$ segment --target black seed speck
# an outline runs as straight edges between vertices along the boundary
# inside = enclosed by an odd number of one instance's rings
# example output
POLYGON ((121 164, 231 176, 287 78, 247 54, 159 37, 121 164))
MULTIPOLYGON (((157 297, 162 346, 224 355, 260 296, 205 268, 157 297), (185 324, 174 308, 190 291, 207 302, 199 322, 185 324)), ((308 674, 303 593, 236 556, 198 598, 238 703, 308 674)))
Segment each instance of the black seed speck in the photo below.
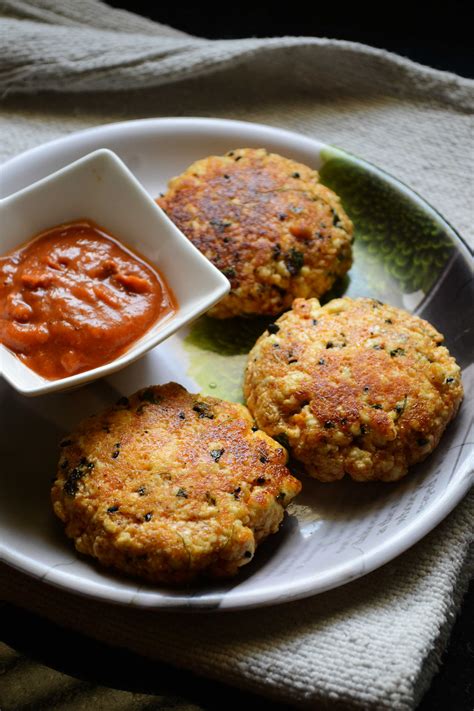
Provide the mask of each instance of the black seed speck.
POLYGON ((288 360, 288 364, 293 364, 298 362, 298 359, 296 358, 291 358, 288 360))
POLYGON ((146 493, 146 487, 144 486, 140 486, 136 491, 136 493, 140 496, 144 496, 146 493))
POLYGON ((312 325, 315 326, 318 324, 318 320, 316 319, 312 319, 312 325))
POLYGON ((119 506, 117 505, 112 506, 107 508, 107 513, 109 513, 109 514, 117 512, 119 510, 119 506))
POLYGON ((445 379, 445 383, 447 384, 451 384, 450 383, 454 382, 454 378, 452 377, 448 377, 445 379))
POLYGON ((267 327, 267 332, 268 330, 269 334, 276 334, 280 329, 280 328, 277 324, 273 323, 270 323, 267 327))
POLYGON ((381 410, 383 409, 381 404, 374 404, 370 406, 374 409, 381 410))
POLYGON ((215 506, 216 504, 216 500, 214 496, 209 493, 211 492, 206 492, 205 497, 208 504, 215 506))
POLYGON ((184 420, 185 418, 185 413, 181 411, 178 415, 179 419, 180 419, 184 420))
POLYGON ((94 464, 90 462, 84 457, 82 457, 79 464, 70 471, 63 487, 65 493, 70 496, 75 496, 78 490, 79 481, 85 476, 94 468, 94 464))
POLYGON ((287 268, 291 275, 295 275, 299 273, 304 264, 304 254, 292 247, 289 251, 284 260, 287 268))
POLYGON ((238 156, 235 158, 235 162, 239 162, 237 161, 241 160, 242 156, 238 156))
POLYGON ((78 468, 74 468, 70 473, 67 479, 64 484, 63 489, 66 494, 70 496, 75 496, 78 490, 78 483, 83 476, 84 476, 85 472, 81 472, 78 468))
POLYGON ((325 365, 326 363, 326 361, 322 358, 320 358, 318 362, 319 365, 325 365))
POLYGON ((326 345, 326 349, 329 349, 334 347, 334 345, 332 341, 328 341, 326 345))
POLYGON ((154 512, 147 512, 144 516, 144 520, 146 521, 150 521, 152 519, 153 513, 154 512))
POLYGON ((275 498, 276 501, 279 502, 283 501, 285 498, 285 493, 283 492, 279 492, 279 493, 275 498))
POLYGON ((247 551, 249 550, 245 551, 244 556, 246 558, 252 558, 252 554, 251 551, 247 551))
POLYGON ((418 438, 417 441, 418 446, 422 447, 426 446, 429 442, 429 440, 425 438, 421 437, 423 438, 418 438))
POLYGON ((272 250, 272 257, 274 260, 278 260, 280 258, 281 254, 281 248, 280 244, 276 243, 278 244, 273 245, 272 250))
POLYGON ((231 226, 232 222, 225 221, 218 219, 210 219, 209 224, 213 227, 219 232, 223 232, 227 227, 231 226))
POLYGON ((263 485, 264 484, 266 480, 265 477, 264 477, 261 476, 256 479, 256 484, 261 485, 263 485))
POLYGON ((367 393, 368 391, 369 393, 369 386, 364 386, 363 391, 367 393))
POLYGON ((223 176, 225 180, 226 178, 226 180, 230 179, 230 176, 228 174, 224 174, 223 176))
POLYGON ((363 435, 367 434, 368 429, 367 429, 366 425, 362 424, 360 426, 360 434, 363 435))
POLYGON ((402 348, 397 348, 390 351, 390 356, 393 357, 397 357, 404 356, 405 354, 405 350, 402 348))
POLYGON ((218 462, 225 451, 223 447, 219 449, 215 449, 210 451, 210 455, 215 462, 218 462))
POLYGON ((236 272, 234 268, 232 267, 227 267, 222 270, 222 274, 228 278, 230 279, 235 277, 236 276, 236 272))
POLYGON ((287 217, 287 215, 283 213, 280 213, 279 216, 278 215, 280 221, 284 221, 287 217))
POLYGON ((402 403, 397 403, 395 407, 396 412, 399 416, 405 411, 407 402, 407 397, 406 394, 402 403))
POLYGON ((335 424, 331 421, 329 420, 324 422, 324 428, 326 429, 330 429, 335 428, 335 424))
POLYGON ((300 177, 300 173, 298 172, 294 172, 292 175, 293 178, 299 179, 300 177))
POLYGON ((234 497, 237 501, 239 498, 239 496, 241 491, 241 487, 236 487, 238 488, 234 489, 233 494, 234 497))
POLYGON ((184 498, 188 498, 188 494, 186 493, 185 489, 181 488, 180 487, 176 493, 176 496, 184 498))
POLYGON ((198 413, 199 418, 203 418, 214 419, 214 415, 212 414, 210 406, 204 402, 196 402, 193 407, 193 411, 198 413))
POLYGON ((389 318, 387 319, 385 319, 385 323, 389 324, 393 324, 393 320, 389 318))
POLYGON ((251 431, 254 432, 258 431, 258 427, 256 426, 252 426, 251 431))
POLYGON ((261 455, 259 459, 261 463, 266 463, 270 460, 267 459, 269 458, 264 455, 261 455))

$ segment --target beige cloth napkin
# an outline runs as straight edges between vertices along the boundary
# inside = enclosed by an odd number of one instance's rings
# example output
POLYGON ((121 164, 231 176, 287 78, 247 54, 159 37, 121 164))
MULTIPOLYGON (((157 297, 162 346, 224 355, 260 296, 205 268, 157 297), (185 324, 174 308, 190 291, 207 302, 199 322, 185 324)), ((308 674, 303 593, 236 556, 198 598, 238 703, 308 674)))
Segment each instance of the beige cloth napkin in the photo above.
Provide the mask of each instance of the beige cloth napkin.
MULTIPOLYGON (((421 192, 472 244, 472 109, 474 105, 474 82, 421 66, 388 53, 352 43, 312 38, 249 39, 213 42, 192 37, 125 12, 113 10, 94 0, 1 0, 0 5, 0 92, 2 96, 0 161, 30 147, 81 128, 129 118, 169 115, 199 115, 246 119, 289 128, 342 147, 380 165, 421 192)), ((336 708, 413 709, 431 681, 473 567, 468 547, 472 536, 474 499, 471 495, 437 529, 404 555, 363 579, 307 600, 270 608, 234 613, 183 615, 122 608, 75 597, 35 581, 26 583, 24 576, 5 566, 0 567, 1 597, 99 639, 289 703, 314 708, 321 704, 336 708)))

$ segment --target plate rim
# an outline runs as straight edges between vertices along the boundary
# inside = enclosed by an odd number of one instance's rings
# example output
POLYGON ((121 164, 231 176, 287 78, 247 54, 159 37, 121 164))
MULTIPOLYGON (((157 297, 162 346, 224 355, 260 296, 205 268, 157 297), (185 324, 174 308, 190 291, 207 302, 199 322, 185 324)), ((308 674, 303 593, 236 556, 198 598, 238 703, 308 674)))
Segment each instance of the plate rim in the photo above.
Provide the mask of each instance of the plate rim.
MULTIPOLYGON (((136 583, 135 593, 117 588, 113 598, 108 594, 113 583, 88 582, 77 585, 77 577, 59 569, 71 563, 67 562, 48 567, 34 561, 34 566, 27 567, 19 564, 18 560, 9 560, 8 554, 0 560, 23 573, 51 586, 81 597, 105 601, 121 606, 157 609, 169 612, 213 612, 252 609, 291 602, 323 593, 354 581, 380 568, 408 550, 428 534, 448 516, 468 492, 472 485, 472 458, 467 457, 455 480, 435 502, 433 506, 427 508, 419 517, 403 529, 403 545, 393 537, 366 553, 360 553, 352 559, 334 568, 319 579, 317 573, 304 579, 293 586, 285 584, 261 588, 258 592, 234 593, 229 605, 225 603, 227 594, 216 593, 204 598, 193 596, 174 598, 169 595, 157 598, 160 593, 141 590, 143 583, 132 578, 123 578, 136 583), (400 548, 393 555, 387 548, 400 548), (68 585, 68 581, 75 581, 75 588, 68 585), (33 572, 32 567, 38 568, 38 573, 33 572), (357 565, 357 572, 350 573, 357 565), (281 594, 274 593, 281 590, 281 594)), ((16 557, 28 561, 33 560, 21 553, 16 557)), ((78 553, 73 549, 70 554, 78 553)), ((0 554, 3 547, 0 542, 0 554)))
MULTIPOLYGON (((238 591, 238 576, 236 587, 223 595, 219 592, 202 597, 172 597, 173 588, 166 592, 141 591, 142 584, 132 578, 124 579, 136 584, 136 592, 131 594, 129 589, 113 588, 113 581, 105 583, 79 578, 60 568, 68 563, 47 566, 20 552, 12 552, 0 541, 0 559, 10 566, 47 584, 75 595, 133 607, 160 609, 164 611, 184 611, 201 612, 246 609, 273 605, 313 596, 350 582, 373 571, 402 554, 429 533, 450 513, 466 494, 472 484, 473 453, 465 460, 442 494, 415 519, 405 526, 400 540, 395 533, 387 540, 320 576, 316 571, 295 583, 259 587, 258 591, 238 591)), ((107 123, 76 131, 28 149, 2 163, 2 171, 21 168, 21 162, 34 160, 73 141, 92 139, 105 133, 121 135, 124 130, 133 134, 143 126, 154 128, 179 126, 185 128, 200 127, 205 131, 212 127, 242 129, 250 133, 256 130, 279 139, 306 143, 307 147, 319 152, 325 148, 341 152, 393 185, 419 204, 440 222, 458 245, 467 261, 472 253, 470 246, 442 214, 407 184, 376 165, 347 151, 294 131, 254 122, 206 117, 159 117, 107 123)))
MULTIPOLYGON (((381 175, 398 188, 421 203, 425 209, 429 208, 440 222, 446 226, 452 235, 461 245, 470 257, 474 254, 474 250, 456 228, 448 221, 446 217, 417 191, 405 182, 366 158, 360 157, 348 150, 343 148, 292 130, 251 121, 200 116, 164 116, 128 120, 101 124, 78 130, 40 144, 27 149, 1 163, 0 167, 4 170, 10 170, 16 168, 15 164, 60 146, 76 139, 92 137, 96 133, 104 131, 114 131, 131 130, 135 127, 172 124, 177 124, 181 126, 213 124, 246 129, 258 129, 282 138, 295 139, 319 146, 319 150, 325 147, 336 151, 340 151, 365 166, 369 166, 373 172, 381 175)), ((8 197, 11 193, 0 195, 0 200, 8 197)))

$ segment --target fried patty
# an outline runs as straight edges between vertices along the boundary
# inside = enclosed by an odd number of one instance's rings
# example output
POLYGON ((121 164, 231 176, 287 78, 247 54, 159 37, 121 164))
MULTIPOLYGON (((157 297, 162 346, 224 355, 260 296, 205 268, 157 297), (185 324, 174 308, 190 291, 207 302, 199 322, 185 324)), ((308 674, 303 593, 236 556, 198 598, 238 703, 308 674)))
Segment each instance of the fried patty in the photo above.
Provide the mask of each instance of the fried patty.
POLYGON ((275 316, 290 307, 294 297, 320 296, 331 288, 335 280, 347 272, 352 262, 351 246, 353 227, 336 194, 320 183, 318 173, 307 166, 261 149, 236 149, 223 156, 213 156, 195 162, 181 175, 171 180, 166 194, 157 201, 177 226, 192 242, 231 281, 231 292, 208 312, 216 318, 258 314, 275 316))
POLYGON ((459 367, 442 344, 443 336, 427 322, 400 309, 367 298, 334 300, 322 307, 316 299, 296 299, 291 310, 285 314, 262 335, 250 353, 245 378, 245 392, 248 406, 259 427, 285 445, 311 476, 325 482, 341 479, 346 474, 358 481, 380 480, 393 481, 403 477, 410 466, 428 456, 436 447, 445 428, 458 410, 463 394, 459 367))
POLYGON ((287 455, 282 447, 256 427, 247 409, 241 405, 189 393, 179 385, 172 383, 142 390, 128 398, 123 398, 113 407, 84 421, 61 444, 61 456, 52 492, 53 510, 64 523, 67 536, 73 539, 78 551, 94 556, 103 564, 154 582, 186 583, 201 574, 213 577, 231 576, 252 559, 258 542, 278 530, 286 507, 302 487, 285 466, 287 455))

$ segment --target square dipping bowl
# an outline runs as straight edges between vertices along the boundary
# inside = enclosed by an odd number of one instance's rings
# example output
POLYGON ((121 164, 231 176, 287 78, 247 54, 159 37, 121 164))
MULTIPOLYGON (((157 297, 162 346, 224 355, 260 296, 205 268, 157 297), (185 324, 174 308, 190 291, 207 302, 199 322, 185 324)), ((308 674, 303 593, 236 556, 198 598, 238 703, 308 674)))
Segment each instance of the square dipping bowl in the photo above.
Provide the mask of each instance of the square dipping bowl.
POLYGON ((153 326, 120 356, 101 366, 70 376, 54 380, 46 379, 29 368, 10 350, 0 344, 0 372, 15 389, 29 397, 72 388, 122 369, 209 309, 229 291, 230 285, 225 276, 200 253, 159 207, 121 160, 111 150, 101 149, 86 156, 64 168, 0 201, 0 256, 7 254, 47 230, 63 224, 81 220, 90 220, 123 244, 144 257, 158 269, 174 294, 177 304, 176 312, 153 326))

